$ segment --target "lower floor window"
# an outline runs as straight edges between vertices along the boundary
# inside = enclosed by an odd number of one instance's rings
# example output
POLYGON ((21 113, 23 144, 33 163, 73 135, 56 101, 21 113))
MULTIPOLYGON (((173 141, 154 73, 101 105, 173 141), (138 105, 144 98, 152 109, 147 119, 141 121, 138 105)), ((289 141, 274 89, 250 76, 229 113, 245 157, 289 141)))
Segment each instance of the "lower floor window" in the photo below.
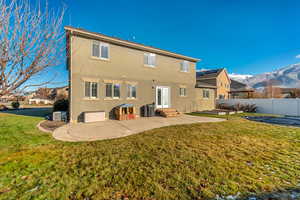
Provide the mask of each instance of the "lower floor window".
POLYGON ((96 82, 90 82, 86 81, 85 84, 85 97, 92 98, 97 98, 98 96, 98 83, 96 82))
POLYGON ((134 85, 127 85, 127 97, 130 98, 136 98, 136 86, 134 85))
POLYGON ((203 98, 209 98, 210 97, 210 93, 209 90, 203 90, 203 98))
POLYGON ((180 88, 179 90, 180 96, 186 96, 186 88, 180 88))
POLYGON ((120 84, 107 83, 106 86, 106 97, 113 98, 120 98, 120 84))

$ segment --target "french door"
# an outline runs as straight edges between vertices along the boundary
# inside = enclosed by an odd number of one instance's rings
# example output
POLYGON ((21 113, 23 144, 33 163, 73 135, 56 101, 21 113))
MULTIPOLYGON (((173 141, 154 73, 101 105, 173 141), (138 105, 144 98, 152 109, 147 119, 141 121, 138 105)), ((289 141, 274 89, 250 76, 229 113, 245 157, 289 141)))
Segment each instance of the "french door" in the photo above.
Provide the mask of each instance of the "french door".
POLYGON ((156 108, 169 108, 171 104, 170 99, 171 101, 170 96, 170 87, 162 86, 157 86, 156 89, 156 108))

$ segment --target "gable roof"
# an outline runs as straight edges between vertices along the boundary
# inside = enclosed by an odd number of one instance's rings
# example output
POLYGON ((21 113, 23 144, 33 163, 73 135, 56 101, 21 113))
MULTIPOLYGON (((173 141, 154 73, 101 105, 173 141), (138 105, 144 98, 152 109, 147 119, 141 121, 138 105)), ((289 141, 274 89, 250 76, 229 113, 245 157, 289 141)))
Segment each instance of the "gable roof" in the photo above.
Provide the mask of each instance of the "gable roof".
POLYGON ((76 35, 86 37, 92 39, 104 41, 114 44, 131 48, 149 52, 151 53, 155 53, 171 57, 182 59, 193 62, 197 62, 201 60, 199 59, 179 54, 169 51, 168 51, 153 47, 130 41, 125 40, 118 38, 109 36, 99 33, 89 31, 79 28, 77 28, 69 26, 65 26, 64 28, 65 30, 70 32, 72 35, 76 35))
POLYGON ((225 69, 223 68, 219 68, 221 69, 216 69, 204 71, 196 72, 196 75, 197 79, 208 78, 215 78, 225 69))
POLYGON ((233 79, 231 79, 231 83, 230 86, 232 89, 236 89, 243 88, 247 87, 247 85, 238 81, 237 81, 233 79))

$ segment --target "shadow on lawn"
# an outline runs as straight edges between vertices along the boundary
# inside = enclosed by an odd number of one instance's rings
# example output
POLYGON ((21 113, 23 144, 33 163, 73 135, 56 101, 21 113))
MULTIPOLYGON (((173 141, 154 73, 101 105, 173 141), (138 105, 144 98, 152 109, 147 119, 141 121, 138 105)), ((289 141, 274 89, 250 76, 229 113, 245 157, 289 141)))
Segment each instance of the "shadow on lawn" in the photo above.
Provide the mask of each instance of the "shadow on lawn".
POLYGON ((2 111, 0 111, 0 113, 7 113, 12 114, 25 116, 40 117, 44 117, 48 115, 52 112, 52 107, 43 107, 39 108, 24 108, 12 110, 2 111))

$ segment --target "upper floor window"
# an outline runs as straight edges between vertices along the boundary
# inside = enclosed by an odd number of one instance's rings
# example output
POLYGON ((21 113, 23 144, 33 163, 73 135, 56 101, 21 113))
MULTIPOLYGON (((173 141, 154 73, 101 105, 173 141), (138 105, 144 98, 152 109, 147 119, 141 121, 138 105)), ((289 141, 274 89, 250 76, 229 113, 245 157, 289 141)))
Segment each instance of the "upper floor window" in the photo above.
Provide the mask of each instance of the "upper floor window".
POLYGON ((203 98, 209 98, 210 97, 210 93, 209 90, 204 89, 203 92, 203 98))
POLYGON ((113 98, 120 98, 120 84, 106 83, 106 97, 113 98))
POLYGON ((101 42, 94 41, 92 44, 92 57, 94 57, 102 59, 107 59, 105 60, 109 59, 109 44, 101 42))
POLYGON ((189 70, 189 62, 188 61, 185 61, 181 62, 181 64, 180 71, 183 72, 188 72, 189 70))
POLYGON ((130 98, 135 99, 136 97, 136 87, 137 86, 133 85, 128 84, 127 87, 127 97, 130 98))
POLYGON ((156 54, 150 53, 144 53, 144 65, 151 66, 151 67, 155 67, 156 63, 156 54))
POLYGON ((85 97, 92 98, 97 98, 98 96, 98 83, 96 82, 91 82, 85 81, 85 97))
POLYGON ((179 91, 180 96, 186 96, 187 92, 186 93, 186 88, 180 88, 179 91))

